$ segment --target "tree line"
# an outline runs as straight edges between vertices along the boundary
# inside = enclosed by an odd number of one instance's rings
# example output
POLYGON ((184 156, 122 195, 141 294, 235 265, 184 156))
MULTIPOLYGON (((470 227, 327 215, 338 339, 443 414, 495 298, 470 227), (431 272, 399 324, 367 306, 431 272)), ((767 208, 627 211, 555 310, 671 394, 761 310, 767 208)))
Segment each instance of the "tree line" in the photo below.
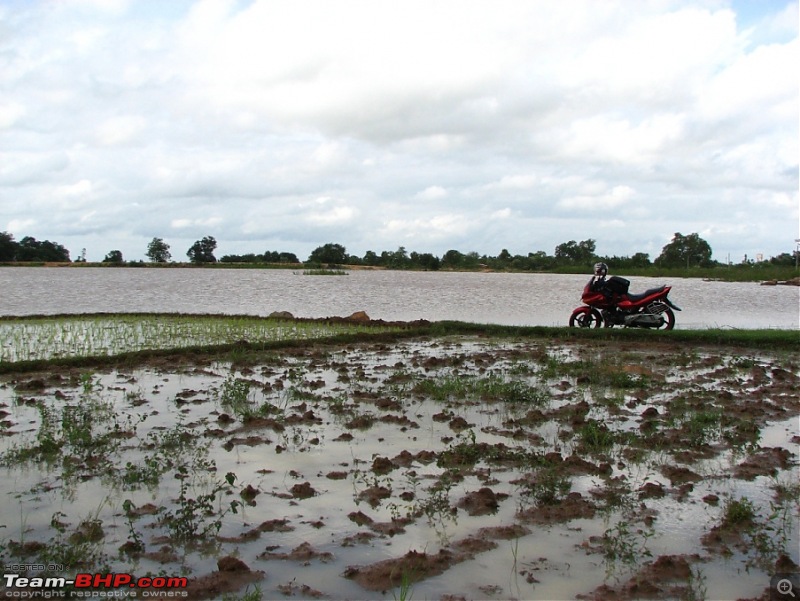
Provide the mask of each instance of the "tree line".
MULTIPOLYGON (((664 246, 659 256, 652 261, 647 253, 638 252, 630 256, 601 256, 596 254, 596 242, 593 238, 581 241, 572 240, 557 245, 552 255, 539 251, 513 255, 505 248, 496 256, 450 249, 440 257, 429 253, 410 252, 403 246, 393 251, 385 250, 379 253, 369 250, 362 256, 350 255, 342 244, 328 243, 314 249, 305 263, 309 265, 330 266, 364 266, 413 270, 472 270, 483 269, 525 271, 545 271, 573 267, 585 269, 598 261, 606 262, 613 270, 647 268, 652 266, 670 268, 714 267, 721 264, 712 259, 712 247, 696 233, 685 235, 676 232, 671 241, 664 246)), ((38 241, 28 235, 17 242, 12 234, 0 231, 0 262, 71 262, 69 252, 63 245, 49 241, 38 241)), ((261 254, 225 255, 218 260, 216 256, 217 242, 213 236, 206 236, 192 244, 186 253, 189 262, 197 265, 214 263, 243 264, 301 264, 295 253, 268 250, 261 254)), ((145 255, 150 263, 170 263, 172 259, 171 246, 161 238, 155 237, 148 244, 145 255)), ((769 263, 780 266, 798 265, 798 250, 791 253, 783 253, 770 259, 769 263)), ((135 265, 143 262, 126 262, 120 250, 110 250, 102 262, 114 265, 135 265)), ((85 261, 85 250, 75 262, 85 261)))

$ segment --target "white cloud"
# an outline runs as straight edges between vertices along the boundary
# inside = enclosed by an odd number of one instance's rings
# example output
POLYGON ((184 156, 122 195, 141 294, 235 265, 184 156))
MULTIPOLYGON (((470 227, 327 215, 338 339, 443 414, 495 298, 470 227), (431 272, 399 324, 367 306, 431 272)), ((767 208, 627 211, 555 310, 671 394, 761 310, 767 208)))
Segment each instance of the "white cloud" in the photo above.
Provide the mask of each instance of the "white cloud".
POLYGON ((9 127, 15 124, 25 113, 25 107, 19 103, 11 102, 0 102, 0 129, 9 127))
POLYGON ((444 188, 440 186, 430 186, 416 195, 416 198, 423 200, 436 200, 444 198, 448 195, 448 191, 444 188))
POLYGON ((684 118, 680 115, 658 114, 634 125, 626 118, 617 118, 607 115, 594 116, 574 121, 566 135, 564 150, 568 156, 577 157, 587 156, 599 161, 608 160, 631 164, 643 163, 652 161, 664 146, 678 139, 682 134, 684 118))
POLYGON ((91 181, 84 179, 72 184, 60 186, 55 190, 55 194, 60 197, 71 199, 83 197, 89 194, 93 191, 93 186, 91 181))
POLYGON ((754 117, 760 122, 766 119, 781 122, 788 118, 797 117, 797 77, 787 75, 796 71, 800 52, 797 38, 788 43, 761 46, 742 56, 710 79, 704 87, 698 103, 699 117, 710 120, 725 120, 736 118, 754 117), (752 114, 754 107, 770 107, 770 110, 752 114))
POLYGON ((557 204, 562 209, 567 210, 578 209, 585 211, 605 212, 611 209, 615 209, 627 204, 636 195, 635 190, 627 186, 622 185, 614 187, 610 190, 601 194, 591 195, 582 195, 565 198, 557 204))
POLYGON ((110 146, 124 144, 133 140, 144 129, 146 122, 143 117, 136 115, 127 115, 107 119, 96 128, 95 133, 98 143, 104 146, 110 146))
POLYGON ((499 181, 493 182, 484 187, 488 190, 525 190, 532 189, 542 181, 536 175, 528 174, 520 174, 518 175, 511 175, 503 176, 499 181))
POLYGON ((37 220, 30 218, 26 219, 13 219, 7 223, 7 231, 13 232, 20 231, 28 231, 32 228, 37 224, 37 220))
POLYGON ((307 215, 306 220, 312 224, 325 226, 342 225, 349 223, 355 218, 357 212, 353 207, 345 206, 337 206, 325 211, 314 212, 307 215))
POLYGON ((170 223, 170 228, 177 230, 211 228, 218 226, 223 222, 221 217, 213 217, 197 219, 183 218, 172 219, 170 223))
POLYGON ((427 219, 420 218, 408 219, 389 219, 380 230, 380 234, 387 237, 415 241, 431 239, 438 240, 453 236, 465 236, 475 225, 461 215, 455 214, 440 214, 427 219))

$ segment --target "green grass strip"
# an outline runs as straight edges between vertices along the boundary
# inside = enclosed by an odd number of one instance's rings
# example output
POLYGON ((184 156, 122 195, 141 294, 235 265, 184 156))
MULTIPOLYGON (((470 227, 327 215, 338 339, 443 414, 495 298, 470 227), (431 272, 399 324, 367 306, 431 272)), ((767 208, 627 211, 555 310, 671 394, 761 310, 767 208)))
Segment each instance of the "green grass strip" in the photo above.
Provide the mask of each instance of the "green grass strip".
POLYGON ((337 345, 358 342, 387 342, 414 337, 439 337, 463 335, 500 338, 535 338, 561 341, 645 342, 654 344, 678 344, 793 351, 800 351, 800 333, 792 330, 746 330, 724 329, 656 331, 612 328, 587 329, 562 327, 525 327, 470 323, 457 321, 398 323, 369 322, 361 323, 339 318, 291 320, 246 316, 166 314, 97 314, 87 315, 40 316, 20 318, 0 318, 0 373, 32 371, 56 365, 80 367, 91 365, 131 364, 173 355, 198 356, 242 357, 269 350, 317 345, 337 345))

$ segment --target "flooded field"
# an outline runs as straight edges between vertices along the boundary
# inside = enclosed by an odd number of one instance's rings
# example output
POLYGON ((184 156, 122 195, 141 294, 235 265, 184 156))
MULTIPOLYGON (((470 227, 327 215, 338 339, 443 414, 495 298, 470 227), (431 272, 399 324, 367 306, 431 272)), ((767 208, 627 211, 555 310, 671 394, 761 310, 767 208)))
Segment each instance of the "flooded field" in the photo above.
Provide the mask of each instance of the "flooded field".
POLYGON ((800 508, 800 472, 797 458, 800 373, 796 352, 727 351, 674 342, 578 341, 451 336, 342 346, 310 345, 306 349, 252 354, 234 362, 190 362, 173 357, 121 369, 54 368, 46 373, 10 374, 0 379, 0 549, 5 563, 63 567, 69 573, 98 571, 188 577, 190 598, 267 599, 493 599, 760 598, 775 572, 797 570, 800 508))

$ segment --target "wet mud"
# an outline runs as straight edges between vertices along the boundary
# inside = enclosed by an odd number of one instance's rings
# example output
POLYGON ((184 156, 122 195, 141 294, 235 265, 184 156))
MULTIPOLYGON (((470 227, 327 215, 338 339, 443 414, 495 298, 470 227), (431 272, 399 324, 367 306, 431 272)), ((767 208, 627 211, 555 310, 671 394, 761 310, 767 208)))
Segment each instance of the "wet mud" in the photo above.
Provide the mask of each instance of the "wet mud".
POLYGON ((798 463, 800 365, 796 353, 707 350, 680 344, 451 337, 249 353, 239 361, 170 357, 123 369, 67 369, 4 376, 0 385, 0 443, 5 503, 0 513, 2 559, 85 571, 107 566, 117 572, 187 574, 189 599, 238 598, 257 591, 264 598, 599 599, 768 598, 769 575, 779 568, 796 568, 800 491, 798 463))

